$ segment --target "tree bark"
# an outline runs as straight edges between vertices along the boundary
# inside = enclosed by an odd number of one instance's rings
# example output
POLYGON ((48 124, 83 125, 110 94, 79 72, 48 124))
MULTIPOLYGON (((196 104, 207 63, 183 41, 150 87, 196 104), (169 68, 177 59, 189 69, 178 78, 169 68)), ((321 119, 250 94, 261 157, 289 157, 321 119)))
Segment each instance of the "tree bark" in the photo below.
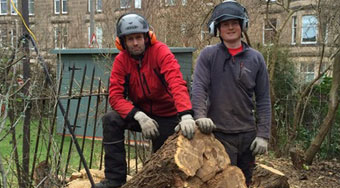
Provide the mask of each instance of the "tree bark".
POLYGON ((333 75, 328 106, 328 112, 320 127, 320 131, 319 132, 314 139, 309 147, 306 151, 305 156, 305 160, 307 164, 311 165, 316 154, 319 150, 323 141, 332 126, 335 116, 337 110, 339 105, 339 97, 340 75, 340 53, 338 53, 335 58, 335 60, 333 64, 333 75))
MULTIPOLYGON (((3 165, 1 155, 0 156, 0 172, 2 179, 2 183, 4 188, 7 188, 7 182, 5 170, 3 167, 3 165)), ((1 186, 1 181, 0 183, 0 188, 1 186)))

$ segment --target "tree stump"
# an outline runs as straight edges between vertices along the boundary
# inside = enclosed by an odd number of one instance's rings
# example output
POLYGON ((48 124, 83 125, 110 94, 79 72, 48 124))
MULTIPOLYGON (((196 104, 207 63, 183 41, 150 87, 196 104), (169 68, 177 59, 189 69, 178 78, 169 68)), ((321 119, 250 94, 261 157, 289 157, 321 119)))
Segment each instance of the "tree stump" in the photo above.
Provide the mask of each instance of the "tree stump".
POLYGON ((254 170, 252 181, 253 181, 252 187, 261 188, 289 188, 288 179, 283 173, 278 170, 275 169, 262 164, 258 164, 254 170))
POLYGON ((304 157, 304 153, 303 150, 297 147, 293 147, 295 148, 291 148, 289 151, 291 159, 292 162, 294 167, 300 170, 304 168, 303 167, 305 163, 304 157))
POLYGON ((213 135, 206 135, 197 130, 193 139, 189 140, 180 134, 174 135, 168 138, 164 145, 155 153, 151 157, 141 171, 135 175, 132 179, 125 184, 122 188, 149 188, 153 187, 158 188, 246 188, 245 178, 242 172, 238 167, 230 165, 230 159, 223 146, 219 141, 215 139, 213 135))

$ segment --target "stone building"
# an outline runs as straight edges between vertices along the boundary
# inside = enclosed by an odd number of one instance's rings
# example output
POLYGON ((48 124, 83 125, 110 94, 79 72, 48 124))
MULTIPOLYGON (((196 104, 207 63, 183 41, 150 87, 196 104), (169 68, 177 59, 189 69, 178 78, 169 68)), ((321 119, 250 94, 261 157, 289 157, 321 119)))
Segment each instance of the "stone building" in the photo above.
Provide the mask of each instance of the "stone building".
MULTIPOLYGON (((170 46, 193 47, 197 48, 196 54, 207 44, 218 42, 218 38, 208 37, 206 24, 209 18, 212 8, 222 0, 157 0, 93 0, 95 5, 94 24, 94 35, 90 33, 90 0, 28 0, 30 27, 37 39, 38 47, 45 57, 49 57, 49 50, 57 48, 114 48, 115 28, 116 20, 125 12, 135 12, 143 14, 149 21, 158 39, 166 43, 170 46)), ((326 63, 333 52, 329 44, 334 36, 328 34, 327 21, 321 20, 317 10, 315 0, 237 0, 248 9, 250 20, 248 33, 251 43, 254 47, 263 46, 271 46, 275 41, 275 36, 280 35, 278 43, 288 48, 290 56, 300 71, 304 74, 307 81, 313 79, 319 69, 318 63, 323 52, 326 63), (323 45, 327 47, 323 50, 323 45), (268 4, 268 12, 266 8, 268 4)), ((21 0, 0 0, 0 47, 7 48, 13 47, 22 32, 22 23, 11 3, 15 4, 21 11, 21 0)))

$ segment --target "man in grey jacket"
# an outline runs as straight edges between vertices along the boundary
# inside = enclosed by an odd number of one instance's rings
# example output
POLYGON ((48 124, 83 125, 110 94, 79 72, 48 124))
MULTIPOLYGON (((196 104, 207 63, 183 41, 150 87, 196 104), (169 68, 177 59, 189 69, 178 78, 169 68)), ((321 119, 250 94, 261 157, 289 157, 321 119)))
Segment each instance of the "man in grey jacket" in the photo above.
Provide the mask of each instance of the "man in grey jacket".
POLYGON ((217 5, 214 10, 208 25, 211 34, 216 36, 218 30, 221 43, 211 46, 209 46, 202 50, 196 64, 192 89, 192 101, 196 122, 201 131, 208 134, 212 132, 214 135, 224 146, 231 159, 231 163, 238 166, 243 172, 246 178, 246 184, 249 186, 252 176, 252 172, 255 162, 255 155, 266 153, 270 136, 271 118, 271 109, 268 74, 263 56, 257 51, 241 41, 241 33, 247 29, 248 25, 248 18, 246 9, 238 2, 229 0, 217 5))

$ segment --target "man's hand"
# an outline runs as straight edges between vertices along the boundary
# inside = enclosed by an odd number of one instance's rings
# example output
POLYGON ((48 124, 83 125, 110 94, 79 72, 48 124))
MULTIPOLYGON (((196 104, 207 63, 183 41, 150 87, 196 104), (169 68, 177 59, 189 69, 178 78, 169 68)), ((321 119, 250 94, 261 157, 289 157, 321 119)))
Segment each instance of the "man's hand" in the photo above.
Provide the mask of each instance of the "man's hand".
POLYGON ((181 121, 180 122, 175 128, 176 133, 180 128, 181 130, 183 135, 189 139, 191 139, 193 137, 195 130, 195 126, 196 128, 195 122, 190 114, 186 114, 181 117, 181 121))
POLYGON ((250 148, 253 152, 252 153, 254 156, 258 154, 263 154, 267 152, 268 146, 268 141, 265 139, 260 137, 256 137, 252 143, 250 147, 250 148))
POLYGON ((200 118, 195 121, 199 128, 202 133, 209 134, 216 128, 216 126, 210 118, 200 118))
POLYGON ((139 111, 135 113, 134 118, 137 122, 138 121, 141 127, 143 136, 147 139, 152 139, 158 137, 159 135, 158 127, 159 127, 157 122, 153 119, 148 116, 143 112, 141 111, 139 111))

